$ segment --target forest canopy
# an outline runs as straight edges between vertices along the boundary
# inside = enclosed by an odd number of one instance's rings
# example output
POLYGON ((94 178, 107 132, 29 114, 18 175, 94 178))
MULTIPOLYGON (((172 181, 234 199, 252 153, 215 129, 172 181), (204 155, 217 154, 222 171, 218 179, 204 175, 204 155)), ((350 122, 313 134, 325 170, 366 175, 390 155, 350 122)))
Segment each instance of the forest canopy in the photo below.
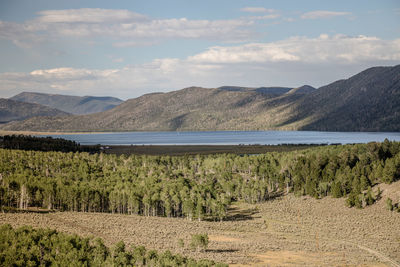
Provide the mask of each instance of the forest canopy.
POLYGON ((361 208, 374 203, 380 194, 370 188, 379 183, 390 183, 400 179, 400 143, 386 140, 381 143, 375 143, 318 147, 300 151, 243 156, 230 154, 215 155, 173 156, 120 155, 92 154, 81 152, 47 152, 0 149, 0 205, 3 210, 19 208, 39 207, 64 211, 101 212, 136 214, 150 216, 183 217, 200 220, 223 220, 232 201, 242 201, 250 203, 260 203, 285 193, 292 192, 297 195, 307 195, 317 198, 328 196, 339 197, 346 197, 348 205, 361 208))
POLYGON ((60 138, 44 137, 40 137, 21 135, 6 135, 4 136, 0 136, 0 148, 9 149, 31 150, 40 151, 50 151, 73 152, 88 152, 95 153, 100 151, 100 145, 86 146, 82 146, 74 141, 64 139, 60 138))

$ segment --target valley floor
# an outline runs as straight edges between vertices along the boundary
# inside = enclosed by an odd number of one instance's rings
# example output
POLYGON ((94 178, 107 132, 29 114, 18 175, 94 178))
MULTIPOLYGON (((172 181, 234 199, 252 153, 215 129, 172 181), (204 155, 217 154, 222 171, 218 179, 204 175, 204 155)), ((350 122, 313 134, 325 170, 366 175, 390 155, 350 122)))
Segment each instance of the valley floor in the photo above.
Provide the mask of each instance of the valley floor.
POLYGON ((102 237, 108 246, 122 239, 128 244, 143 245, 148 249, 168 250, 196 258, 206 258, 228 263, 236 266, 400 266, 400 213, 387 211, 385 203, 387 196, 398 202, 400 198, 400 181, 389 185, 379 185, 383 191, 382 199, 375 204, 364 209, 346 208, 344 199, 334 199, 329 197, 319 200, 307 197, 297 197, 290 195, 258 205, 238 204, 231 207, 228 220, 222 222, 194 221, 183 219, 110 214, 61 212, 49 213, 0 213, 0 224, 8 223, 14 226, 28 225, 53 228, 63 232, 74 233, 85 236, 102 237), (196 252, 189 249, 191 235, 196 233, 208 233, 210 240, 208 249, 204 252, 196 252), (178 246, 178 239, 183 239, 185 244, 184 249, 178 246))

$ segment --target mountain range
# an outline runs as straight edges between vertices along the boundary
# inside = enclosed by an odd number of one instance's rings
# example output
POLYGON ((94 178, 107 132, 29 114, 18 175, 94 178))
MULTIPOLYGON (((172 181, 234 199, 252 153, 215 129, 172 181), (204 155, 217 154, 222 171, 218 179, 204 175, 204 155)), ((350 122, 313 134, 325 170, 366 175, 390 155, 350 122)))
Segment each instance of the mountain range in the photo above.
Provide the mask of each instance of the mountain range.
POLYGON ((84 96, 82 97, 78 96, 74 96, 54 94, 49 94, 29 92, 23 92, 9 99, 23 102, 34 103, 50 107, 55 108, 68 113, 77 115, 95 113, 105 111, 114 107, 124 102, 120 99, 112 97, 106 97, 84 96))
POLYGON ((337 81, 317 89, 307 85, 296 88, 278 87, 262 87, 258 88, 227 86, 210 89, 198 87, 191 87, 167 93, 153 93, 130 99, 111 109, 93 114, 56 117, 34 117, 24 121, 11 122, 1 126, 5 130, 62 131, 167 131, 200 130, 316 130, 329 131, 400 131, 400 65, 391 67, 374 67, 366 70, 347 79, 337 81))
POLYGON ((6 123, 12 121, 22 120, 33 117, 40 116, 66 116, 71 114, 56 109, 33 103, 26 103, 13 100, 9 99, 0 98, 0 123, 6 123))

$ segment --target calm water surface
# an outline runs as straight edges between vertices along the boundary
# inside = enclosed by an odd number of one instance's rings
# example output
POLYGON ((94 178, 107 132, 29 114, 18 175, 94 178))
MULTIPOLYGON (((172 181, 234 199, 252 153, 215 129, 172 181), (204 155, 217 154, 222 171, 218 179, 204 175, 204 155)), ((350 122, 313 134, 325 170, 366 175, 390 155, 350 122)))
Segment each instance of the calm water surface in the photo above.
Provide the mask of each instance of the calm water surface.
POLYGON ((344 144, 353 143, 365 143, 373 141, 384 141, 386 137, 391 141, 400 141, 400 132, 330 132, 308 131, 210 131, 208 132, 126 132, 112 133, 90 134, 58 135, 51 136, 55 138, 59 137, 75 141, 84 145, 98 144, 107 145, 204 145, 226 145, 249 144, 267 144, 271 145, 284 144, 329 144, 340 143, 344 144))

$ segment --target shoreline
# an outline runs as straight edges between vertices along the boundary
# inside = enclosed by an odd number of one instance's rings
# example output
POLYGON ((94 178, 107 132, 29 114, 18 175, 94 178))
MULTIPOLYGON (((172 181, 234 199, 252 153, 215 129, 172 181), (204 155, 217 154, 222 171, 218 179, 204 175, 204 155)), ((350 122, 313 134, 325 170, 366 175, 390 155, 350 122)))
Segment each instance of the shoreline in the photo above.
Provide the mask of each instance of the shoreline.
POLYGON ((147 130, 125 131, 68 131, 64 132, 60 131, 29 131, 21 130, 23 131, 5 130, 0 130, 0 136, 5 135, 67 135, 90 134, 105 134, 128 133, 177 133, 204 132, 300 132, 298 133, 307 132, 312 132, 335 133, 348 133, 361 134, 359 133, 368 134, 382 133, 395 134, 399 134, 400 132, 392 131, 330 131, 308 130, 298 130, 276 129, 252 130, 183 130, 179 131, 175 130, 147 130))

